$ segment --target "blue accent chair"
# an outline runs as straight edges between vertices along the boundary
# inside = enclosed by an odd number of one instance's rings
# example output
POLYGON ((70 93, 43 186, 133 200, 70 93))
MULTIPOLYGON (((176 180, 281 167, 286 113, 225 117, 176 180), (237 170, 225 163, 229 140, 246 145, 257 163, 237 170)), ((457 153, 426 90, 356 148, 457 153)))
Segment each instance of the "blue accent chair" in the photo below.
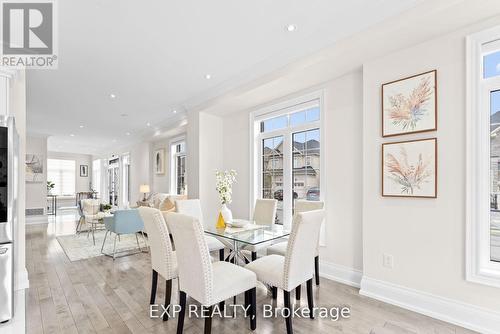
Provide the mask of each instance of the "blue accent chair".
POLYGON ((102 254, 113 257, 113 261, 116 257, 116 238, 123 234, 135 234, 138 248, 138 252, 125 254, 130 255, 142 252, 137 233, 141 233, 144 243, 146 243, 143 232, 144 228, 144 224, 140 215, 137 209, 128 209, 115 211, 113 215, 104 217, 104 221, 106 232, 101 249, 102 254), (103 251, 107 236, 111 232, 115 234, 114 240, 113 253, 109 254, 104 253, 103 251))

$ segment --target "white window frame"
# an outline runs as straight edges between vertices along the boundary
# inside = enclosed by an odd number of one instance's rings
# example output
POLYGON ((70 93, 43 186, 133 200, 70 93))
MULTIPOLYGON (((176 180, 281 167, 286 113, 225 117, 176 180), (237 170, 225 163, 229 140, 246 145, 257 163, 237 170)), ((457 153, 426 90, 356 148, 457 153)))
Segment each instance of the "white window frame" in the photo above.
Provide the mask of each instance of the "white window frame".
POLYGON ((500 87, 500 76, 483 79, 483 55, 488 52, 489 46, 500 41, 500 26, 467 36, 466 73, 466 154, 466 280, 491 286, 500 287, 500 264, 490 260, 490 148, 489 105, 490 101, 489 90, 494 87, 500 87))
MULTIPOLYGON (((186 137, 185 135, 178 137, 173 139, 169 142, 170 160, 170 190, 171 194, 177 194, 177 172, 176 159, 180 154, 176 152, 173 148, 177 145, 183 142, 184 144, 185 150, 182 155, 185 155, 187 161, 187 150, 186 137)), ((186 168, 185 179, 187 181, 186 177, 187 173, 187 169, 186 168)), ((186 181, 186 187, 187 183, 186 181)), ((186 191, 187 194, 187 188, 186 191)))
MULTIPOLYGON (((320 200, 323 201, 326 197, 325 146, 324 114, 323 91, 315 92, 291 99, 259 109, 250 113, 249 119, 250 129, 249 133, 250 137, 250 172, 250 183, 251 187, 249 209, 249 217, 252 217, 255 200, 262 197, 260 186, 262 182, 262 139, 277 136, 283 136, 283 144, 287 149, 283 153, 283 189, 292 189, 293 179, 292 181, 293 160, 291 157, 291 138, 288 134, 309 130, 313 128, 320 128, 320 166, 321 173, 320 184, 320 200), (290 113, 299 105, 314 101, 317 100, 320 108, 320 117, 319 121, 308 122, 292 128, 287 128, 261 133, 260 130, 260 121, 290 113), (287 169, 285 164, 290 164, 287 169)), ((287 197, 292 197, 292 192, 284 193, 283 206, 283 223, 285 228, 290 228, 292 219, 292 199, 287 197)), ((320 241, 321 246, 325 246, 325 239, 324 226, 322 226, 320 241)))

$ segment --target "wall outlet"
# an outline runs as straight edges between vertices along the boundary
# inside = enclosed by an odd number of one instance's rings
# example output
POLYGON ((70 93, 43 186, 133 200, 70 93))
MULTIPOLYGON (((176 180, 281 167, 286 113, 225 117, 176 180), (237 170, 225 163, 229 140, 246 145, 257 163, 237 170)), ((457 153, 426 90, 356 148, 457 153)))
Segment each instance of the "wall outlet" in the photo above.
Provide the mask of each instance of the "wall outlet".
POLYGON ((394 259, 392 255, 383 253, 383 266, 387 268, 392 269, 394 265, 394 259))

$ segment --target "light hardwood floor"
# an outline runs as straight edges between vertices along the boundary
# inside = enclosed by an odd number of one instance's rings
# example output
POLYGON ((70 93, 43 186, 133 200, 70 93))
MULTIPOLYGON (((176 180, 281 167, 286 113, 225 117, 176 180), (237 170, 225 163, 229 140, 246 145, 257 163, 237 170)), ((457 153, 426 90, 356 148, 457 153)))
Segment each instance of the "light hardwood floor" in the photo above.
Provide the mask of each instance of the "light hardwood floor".
MULTIPOLYGON (((85 260, 70 262, 56 239, 56 234, 74 233, 75 223, 75 214, 60 214, 56 223, 30 225, 26 225, 26 245, 27 267, 29 274, 30 287, 27 293, 27 333, 175 333, 177 319, 164 322, 160 319, 149 319, 149 301, 151 273, 149 254, 144 253, 121 258, 114 261, 110 258, 102 256, 85 260)), ((295 333, 339 333, 368 334, 373 328, 382 327, 395 330, 389 333, 453 333, 464 334, 473 332, 359 295, 357 289, 322 278, 320 288, 314 287, 315 305, 325 307, 348 305, 351 309, 351 318, 335 322, 327 319, 293 319, 295 333)), ((234 319, 214 319, 212 333, 251 333, 248 322, 240 315, 234 319)), ((256 333, 286 333, 283 319, 264 319, 259 315, 256 333)), ((184 334, 201 333, 203 328, 203 320, 186 318, 184 334)), ((272 304, 272 300, 264 287, 259 287, 257 296, 258 312, 264 304, 272 304)), ((164 297, 164 283, 159 279, 157 301, 162 301, 164 297)), ((173 302, 177 303, 178 297, 176 280, 173 286, 173 302)), ((303 287, 301 305, 307 305, 305 287, 303 287)), ((282 306, 282 293, 279 291, 277 305, 282 306)), ((239 296, 238 302, 243 302, 243 296, 239 296)), ((195 302, 188 299, 188 303, 195 302)))

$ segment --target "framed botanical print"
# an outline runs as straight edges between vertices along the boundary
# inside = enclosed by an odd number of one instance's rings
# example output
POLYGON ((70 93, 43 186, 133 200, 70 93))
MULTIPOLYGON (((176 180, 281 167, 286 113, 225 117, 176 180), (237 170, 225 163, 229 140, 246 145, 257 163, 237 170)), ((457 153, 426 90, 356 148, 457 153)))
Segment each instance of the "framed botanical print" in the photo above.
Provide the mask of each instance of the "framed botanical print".
POLYGON ((387 137, 413 133, 437 130, 437 70, 427 72, 383 84, 382 87, 382 136, 387 137))
POLYGON ((162 149, 158 149, 154 151, 154 164, 155 174, 164 174, 165 172, 165 151, 162 147, 162 149))
POLYGON ((437 138, 426 139, 389 143, 382 144, 382 196, 389 197, 412 197, 437 198, 437 138))
POLYGON ((80 177, 87 177, 89 176, 88 165, 80 165, 80 177))

